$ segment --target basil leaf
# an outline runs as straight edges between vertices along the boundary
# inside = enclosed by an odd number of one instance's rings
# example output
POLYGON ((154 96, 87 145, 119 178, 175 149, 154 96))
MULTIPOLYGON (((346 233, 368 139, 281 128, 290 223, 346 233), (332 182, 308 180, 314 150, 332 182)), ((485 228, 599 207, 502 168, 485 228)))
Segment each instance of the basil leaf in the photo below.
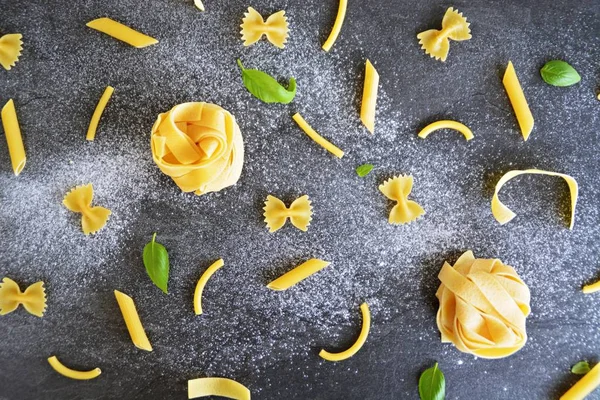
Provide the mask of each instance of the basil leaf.
POLYGON ((543 80, 547 83, 554 86, 564 87, 573 85, 579 82, 581 78, 577 71, 570 65, 566 62, 561 60, 552 60, 545 64, 540 71, 543 80))
POLYGON ((586 361, 581 361, 577 363, 571 368, 571 372, 574 374, 580 375, 584 375, 588 373, 590 371, 590 367, 588 362, 586 361))
POLYGON ((364 177, 370 173, 374 167, 372 164, 363 164, 356 168, 356 172, 359 177, 364 177))
POLYGON ((143 248, 143 262, 149 276, 153 283, 165 293, 168 293, 167 288, 169 273, 169 259, 167 250, 163 245, 155 241, 156 233, 154 233, 151 241, 143 248))
POLYGON ((238 58, 237 62, 242 71, 242 76, 243 82, 248 91, 256 97, 266 103, 275 103, 288 104, 293 100, 296 94, 296 82, 294 78, 290 78, 288 90, 286 89, 272 77, 264 72, 254 69, 245 69, 240 60, 238 58))
POLYGON ((434 366, 424 371, 421 375, 419 381, 419 394, 421 400, 445 400, 445 379, 443 373, 438 367, 437 361, 434 366))

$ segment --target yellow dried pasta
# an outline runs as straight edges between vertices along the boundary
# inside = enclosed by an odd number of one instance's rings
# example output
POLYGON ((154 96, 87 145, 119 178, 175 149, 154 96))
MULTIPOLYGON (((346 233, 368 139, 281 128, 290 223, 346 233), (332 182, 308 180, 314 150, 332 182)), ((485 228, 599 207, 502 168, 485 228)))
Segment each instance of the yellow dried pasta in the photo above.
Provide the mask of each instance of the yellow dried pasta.
POLYGON ((1 110, 1 116, 7 142, 9 153, 14 174, 17 176, 21 173, 25 166, 26 162, 26 156, 19 124, 13 100, 11 98, 1 110))
POLYGON ((467 141, 471 140, 474 136, 472 132, 468 127, 463 124, 456 121, 448 120, 441 120, 432 123, 423 128, 418 134, 418 137, 424 139, 432 132, 441 129, 452 129, 462 133, 467 141))
POLYGON ((367 59, 365 67, 365 76, 362 101, 361 106, 360 118, 364 125, 366 126, 370 133, 374 132, 375 119, 377 96, 379 81, 379 75, 369 60, 367 59))
POLYGON ((288 218, 295 227, 303 231, 307 231, 311 220, 312 220, 312 209, 311 202, 307 195, 302 196, 293 201, 289 208, 279 199, 269 194, 265 203, 264 211, 265 222, 271 234, 284 226, 288 218))
POLYGON ((422 32, 417 35, 420 44, 427 54, 434 58, 443 62, 446 60, 449 50, 449 39, 456 41, 462 41, 471 39, 469 24, 463 14, 451 7, 447 9, 442 21, 442 30, 433 29, 422 32))
POLYGON ((413 182, 413 176, 395 176, 379 186, 379 190, 389 199, 398 202, 392 209, 389 216, 389 224, 405 224, 413 221, 425 214, 425 211, 417 202, 407 199, 412 190, 413 182))
POLYGON ((94 195, 92 183, 87 185, 77 186, 66 194, 63 200, 65 207, 71 211, 82 214, 82 229, 85 235, 96 233, 105 226, 111 213, 111 211, 103 207, 98 206, 92 207, 91 205, 94 195))
POLYGON ((535 169, 529 169, 525 170, 512 170, 503 175, 496 185, 494 194, 492 198, 491 207, 492 213, 497 221, 501 224, 504 224, 512 220, 517 215, 512 211, 499 200, 498 194, 502 187, 510 180, 517 176, 525 174, 530 174, 554 176, 563 178, 567 183, 569 188, 571 200, 571 212, 569 229, 573 229, 575 218, 575 212, 578 196, 578 185, 575 179, 569 175, 553 172, 535 169))
POLYGON ((453 267, 445 262, 438 276, 441 284, 436 294, 440 304, 436 319, 443 343, 452 342, 460 351, 484 358, 500 358, 508 356, 521 349, 525 344, 527 339, 525 321, 530 312, 530 290, 520 278, 514 269, 497 259, 475 259, 472 251, 466 251, 456 262, 453 267))
POLYGON ((104 110, 114 91, 114 88, 110 86, 107 86, 101 98, 98 103, 94 112, 87 131, 86 140, 91 141, 95 139, 96 132, 99 122, 104 110))
POLYGON ((327 52, 331 49, 338 37, 342 27, 344 21, 347 8, 347 0, 340 0, 339 3, 335 21, 329 36, 321 48, 327 52))
POLYGON ((109 18, 104 17, 93 20, 87 23, 86 26, 93 29, 106 34, 116 39, 124 42, 136 48, 143 48, 152 45, 157 44, 158 40, 147 35, 141 33, 127 26, 109 18))
POLYGON ((200 397, 211 396, 219 396, 237 400, 251 400, 251 394, 248 388, 241 384, 231 379, 219 377, 207 377, 188 380, 188 399, 192 399, 200 397))
POLYGON ((71 379, 80 380, 88 380, 93 379, 99 376, 101 372, 100 368, 95 368, 91 370, 87 371, 81 371, 72 369, 67 367, 58 360, 56 356, 52 356, 47 359, 49 363, 55 371, 62 375, 71 379))
POLYGON ((511 61, 509 61, 502 81, 517 119, 522 135, 525 141, 528 139, 534 126, 534 119, 517 76, 513 65, 511 61))
POLYGON ((584 294, 588 294, 593 293, 600 291, 600 281, 598 281, 594 283, 589 285, 585 285, 582 289, 582 291, 584 294))
POLYGON ((324 138, 315 131, 304 119, 299 113, 295 113, 292 118, 299 126, 311 139, 331 153, 340 159, 344 156, 344 152, 339 148, 324 138))
POLYGON ((194 306, 194 310, 196 315, 202 315, 202 296, 205 285, 213 274, 224 265, 223 259, 219 259, 210 266, 207 269, 201 276, 197 284, 195 289, 193 302, 194 306))
POLYGON ((205 11, 205 8, 201 0, 194 0, 194 5, 201 11, 205 11))
POLYGON ((114 290, 115 296, 130 336, 133 343, 137 348, 148 351, 152 351, 153 349, 146 334, 140 319, 133 299, 129 296, 117 290, 114 290))
POLYGON ((5 315, 14 311, 21 305, 31 314, 42 318, 46 308, 46 296, 43 282, 39 281, 31 285, 23 292, 21 292, 19 285, 14 281, 6 276, 0 284, 0 315, 5 315))
POLYGON ((331 264, 330 262, 318 259, 310 259, 269 283, 267 287, 272 290, 281 291, 285 290, 293 286, 331 264))
POLYGON ((242 20, 241 29, 242 40, 244 41, 244 46, 249 46, 257 42, 265 35, 268 41, 279 48, 284 48, 289 34, 288 22, 284 10, 279 11, 271 15, 264 21, 262 16, 253 8, 249 7, 247 12, 242 20))
POLYGON ((11 70, 15 65, 21 55, 22 49, 22 34, 7 34, 0 37, 0 64, 7 70, 11 70))
POLYGON ((573 386, 565 393, 561 396, 559 400, 583 400, 599 386, 600 386, 600 363, 598 363, 588 372, 573 386))
POLYGON ((367 302, 360 304, 360 308, 362 315, 362 325, 360 333, 357 339, 353 345, 346 350, 338 353, 331 353, 323 349, 320 351, 319 356, 326 360, 335 362, 344 360, 349 358, 356 354, 362 347, 366 341, 370 330, 371 317, 369 308, 367 302))

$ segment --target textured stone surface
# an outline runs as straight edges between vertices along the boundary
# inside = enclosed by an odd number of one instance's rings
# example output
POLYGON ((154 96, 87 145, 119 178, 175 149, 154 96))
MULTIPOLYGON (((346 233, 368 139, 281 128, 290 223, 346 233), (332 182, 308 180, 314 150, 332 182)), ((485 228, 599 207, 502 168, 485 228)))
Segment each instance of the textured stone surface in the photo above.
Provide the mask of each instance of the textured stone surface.
POLYGON ((204 376, 227 376, 248 386, 256 399, 416 399, 418 375, 437 360, 446 375, 448 399, 555 399, 577 379, 568 368, 581 359, 599 362, 600 332, 597 297, 581 295, 580 286, 599 277, 599 124, 600 6, 597 1, 503 1, 469 2, 351 1, 343 31, 330 54, 320 49, 336 15, 336 1, 205 1, 206 13, 198 12, 190 1, 0 1, 0 34, 19 32, 24 35, 24 53, 13 71, 0 70, 0 103, 15 99, 29 160, 21 176, 13 177, 1 127, 0 136, 0 277, 9 276, 25 286, 41 279, 47 283, 48 309, 42 320, 19 311, 0 318, 0 399, 186 398, 186 379, 204 376), (472 248, 479 257, 498 257, 515 268, 531 288, 533 313, 527 321, 529 341, 520 352, 504 360, 475 359, 440 341, 435 323, 437 274, 444 260, 454 261, 462 251, 472 248), (245 139, 246 161, 239 185, 201 198, 183 193, 153 165, 149 147, 150 128, 157 115, 178 103, 194 100, 216 102, 236 115, 245 139), (494 183, 509 169, 531 167, 569 173, 578 180, 581 189, 574 230, 568 231, 568 196, 565 182, 547 177, 522 177, 509 184, 500 196, 519 216, 503 227, 494 220, 489 209, 494 183), (433 60, 419 48, 415 35, 426 28, 438 28, 446 7, 453 5, 471 21, 473 40, 452 44, 446 64, 433 60), (265 16, 285 8, 291 29, 288 46, 282 52, 264 41, 244 49, 238 33, 244 10, 251 5, 265 16), (376 188, 386 179, 401 172, 415 176, 413 196, 428 211, 424 218, 407 226, 389 226, 386 216, 391 206, 376 188), (239 56, 247 68, 259 68, 285 80, 294 75, 298 81, 298 98, 290 105, 265 105, 245 91, 235 61, 239 56), (288 226, 270 235, 262 222, 262 205, 269 192, 289 203, 300 194, 309 194, 316 214, 307 234, 288 226), (80 231, 78 217, 61 206, 62 196, 74 185, 92 182, 97 203, 114 211, 104 231, 87 238, 80 231), (509 58, 514 64, 537 122, 528 143, 523 142, 500 79, 509 58), (170 252, 172 269, 168 296, 152 285, 142 265, 140 252, 154 231, 170 252), (358 121, 364 62, 368 56, 382 76, 376 130, 372 137, 358 121), (106 15, 159 39, 159 45, 138 50, 85 27, 86 21, 106 15), (155 352, 146 353, 132 346, 112 292, 116 288, 134 297, 155 352), (321 347, 336 351, 352 343, 359 328, 359 303, 368 301, 373 314, 372 333, 362 351, 341 364, 325 362, 316 355, 321 347), (311 256, 333 261, 331 266, 287 292, 272 292, 264 286, 273 278, 311 256), (537 71, 548 60, 557 58, 570 62, 581 74, 582 82, 570 89, 546 86, 537 71), (340 161, 308 140, 290 118, 298 110, 316 129, 348 153, 340 161), (460 120, 472 128, 476 138, 468 143, 456 132, 439 132, 422 141, 415 135, 426 123, 444 117, 460 120), (52 354, 74 368, 102 367, 102 377, 88 382, 71 381, 56 374, 45 361, 52 354), (213 276, 205 291, 203 316, 195 317, 191 303, 193 288, 202 271, 221 256, 226 265, 213 276), (84 141, 89 118, 106 85, 116 87, 93 144, 84 141), (358 178, 353 169, 366 161, 377 167, 367 178, 358 178))

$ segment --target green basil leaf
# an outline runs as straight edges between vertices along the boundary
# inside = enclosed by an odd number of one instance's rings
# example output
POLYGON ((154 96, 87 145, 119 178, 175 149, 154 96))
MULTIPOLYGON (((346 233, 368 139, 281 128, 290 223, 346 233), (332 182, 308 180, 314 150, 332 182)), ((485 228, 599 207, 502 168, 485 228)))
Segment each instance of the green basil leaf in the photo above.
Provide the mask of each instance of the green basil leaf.
POLYGON ((561 60, 552 60, 545 64, 540 71, 543 80, 547 83, 554 86, 564 87, 573 85, 579 82, 581 78, 577 71, 570 65, 566 62, 561 60))
POLYGON ((437 361, 434 366, 424 371, 421 375, 419 381, 419 394, 421 400, 445 400, 445 378, 442 372, 438 367, 437 361))
POLYGON ((168 293, 167 288, 169 273, 169 259, 167 250, 163 245, 155 241, 156 233, 154 234, 151 241, 143 248, 143 262, 149 276, 153 283, 165 293, 168 293))
POLYGON ((372 164, 363 164, 356 168, 356 172, 359 177, 364 177, 370 173, 374 167, 372 164))
POLYGON ((275 103, 288 104, 293 100, 296 94, 296 82, 294 78, 290 78, 288 90, 286 89, 274 78, 262 71, 254 69, 245 69, 240 60, 238 58, 237 62, 242 71, 242 76, 243 82, 248 91, 256 97, 266 103, 275 103))
POLYGON ((571 368, 571 372, 574 374, 580 375, 584 375, 588 373, 590 371, 590 367, 588 362, 586 361, 581 361, 577 363, 571 368))

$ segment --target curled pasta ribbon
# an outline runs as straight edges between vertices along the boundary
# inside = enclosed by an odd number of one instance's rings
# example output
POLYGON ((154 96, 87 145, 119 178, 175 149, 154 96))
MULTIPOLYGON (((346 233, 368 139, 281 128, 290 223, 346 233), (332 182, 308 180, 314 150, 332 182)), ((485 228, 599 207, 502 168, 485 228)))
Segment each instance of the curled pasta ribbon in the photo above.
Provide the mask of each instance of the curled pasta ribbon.
POLYGON ((111 211, 103 207, 96 206, 95 208, 91 206, 94 194, 92 184, 86 184, 88 185, 77 186, 66 194, 63 200, 65 207, 71 211, 82 214, 82 228, 85 235, 87 235, 95 233, 105 226, 111 213, 111 211))
POLYGON ((281 291, 286 290, 331 264, 329 262, 318 259, 310 259, 281 276, 268 284, 267 287, 272 290, 281 291))
POLYGON ((438 60, 445 61, 449 51, 449 39, 456 41, 462 41, 471 39, 469 24, 464 16, 456 10, 451 7, 447 9, 443 18, 441 30, 432 29, 419 33, 417 36, 423 50, 433 58, 438 60))
POLYGON ((432 123, 428 125, 424 128, 418 133, 418 137, 424 139, 431 133, 437 130, 444 129, 452 129, 462 133, 467 141, 471 140, 474 136, 472 132, 468 127, 463 124, 456 121, 448 120, 441 120, 432 123))
POLYGON ((5 277, 1 283, 0 281, 0 315, 4 315, 15 311, 21 304, 29 313, 38 317, 42 317, 46 308, 46 298, 44 284, 42 281, 37 282, 31 285, 22 293, 18 284, 9 278, 5 277))
POLYGON ((267 40, 279 48, 284 48, 287 41, 289 31, 287 19, 284 9, 271 15, 264 21, 262 16, 253 8, 249 6, 248 11, 242 21, 240 34, 241 33, 244 46, 248 46, 253 44, 260 40, 263 35, 266 35, 267 40))
POLYGON ((203 311, 202 310, 202 297, 203 291, 205 286, 208 281, 217 270, 223 267, 224 263, 223 259, 219 259, 212 264, 201 276, 197 284, 195 289, 193 301, 194 305, 194 311, 196 315, 201 315, 203 311))
POLYGON ((265 203, 264 211, 265 223, 266 223, 270 233, 272 233, 278 230, 284 226, 288 218, 295 227, 303 231, 307 231, 311 220, 312 220, 312 209, 311 202, 307 195, 302 196, 293 201, 289 208, 279 199, 269 194, 265 203))
POLYGON ((88 380, 93 379, 97 377, 101 374, 101 369, 97 368, 87 371, 81 371, 72 369, 67 367, 58 360, 56 356, 52 356, 47 359, 49 363, 55 371, 64 376, 72 379, 79 380, 88 380))
POLYGON ((366 341, 370 330, 370 326, 371 318, 370 311, 367 303, 362 303, 360 307, 362 315, 362 325, 360 333, 356 341, 351 347, 344 351, 337 353, 331 353, 323 349, 320 351, 319 356, 326 360, 331 361, 341 361, 350 358, 360 350, 366 341))
POLYGON ((497 259, 475 259, 472 251, 466 251, 456 262, 453 267, 445 262, 437 278, 442 282, 436 294, 440 304, 437 316, 437 324, 440 331, 442 342, 451 342, 461 351, 485 358, 501 358, 513 354, 524 346, 527 339, 525 321, 530 312, 530 291, 514 269, 497 259))
POLYGON ((22 34, 7 34, 0 37, 0 63, 7 71, 14 67, 20 56, 22 51, 22 34))
POLYGON ((578 185, 575 179, 569 175, 553 172, 535 169, 528 169, 526 170, 512 170, 503 175, 496 185, 494 194, 492 198, 491 207, 492 213, 495 218, 500 224, 504 224, 512 220, 516 215, 515 213, 502 203, 499 199, 498 194, 502 187, 510 180, 517 176, 525 174, 547 175, 561 177, 567 182, 569 188, 571 200, 571 212, 569 229, 573 229, 575 217, 575 212, 578 196, 578 185))
POLYGON ((154 161, 162 172, 171 177, 183 192, 194 192, 197 196, 216 191, 235 184, 241 175, 244 153, 242 134, 234 118, 229 112, 217 105, 203 102, 191 102, 177 105, 167 112, 159 115, 152 129, 151 140, 151 147, 154 161))
POLYGON ((241 384, 231 379, 219 377, 209 377, 207 378, 200 378, 188 380, 188 399, 209 396, 219 396, 237 400, 251 400, 251 394, 248 388, 241 384))
POLYGON ((379 186, 379 190, 389 199, 398 202, 392 209, 389 216, 389 223, 394 224, 405 224, 413 221, 425 214, 425 210, 416 202, 408 199, 409 194, 411 193, 413 184, 413 177, 409 175, 410 176, 397 176, 388 180, 379 186))
POLYGON ((566 392, 561 396, 559 400, 583 400, 599 386, 600 386, 600 363, 598 363, 588 372, 573 386, 566 392))

